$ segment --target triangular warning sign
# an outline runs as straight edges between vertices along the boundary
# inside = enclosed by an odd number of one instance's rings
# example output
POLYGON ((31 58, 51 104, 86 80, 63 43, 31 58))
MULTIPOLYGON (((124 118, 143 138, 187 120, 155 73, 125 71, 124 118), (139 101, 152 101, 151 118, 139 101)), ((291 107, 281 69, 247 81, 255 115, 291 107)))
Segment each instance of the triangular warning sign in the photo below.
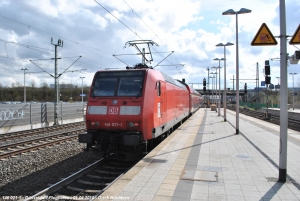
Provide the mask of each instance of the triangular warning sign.
POLYGON ((277 42, 273 35, 265 23, 263 23, 258 31, 251 44, 252 46, 256 46, 273 45, 277 45, 277 42))
POLYGON ((292 38, 289 43, 289 44, 293 45, 294 44, 300 44, 300 23, 292 38))

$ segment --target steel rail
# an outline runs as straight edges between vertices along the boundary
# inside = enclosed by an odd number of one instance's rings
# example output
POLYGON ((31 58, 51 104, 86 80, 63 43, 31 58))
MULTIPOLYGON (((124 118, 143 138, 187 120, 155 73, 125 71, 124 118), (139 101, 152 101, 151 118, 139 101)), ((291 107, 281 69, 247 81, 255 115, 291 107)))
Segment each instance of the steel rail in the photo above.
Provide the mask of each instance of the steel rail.
POLYGON ((31 144, 33 143, 47 140, 61 136, 66 135, 72 134, 74 132, 78 132, 74 134, 77 134, 79 131, 82 132, 82 130, 75 129, 67 132, 61 132, 57 134, 45 137, 40 137, 35 139, 29 140, 24 141, 16 143, 12 143, 7 145, 0 146, 0 150, 4 150, 10 148, 18 146, 22 146, 26 144, 31 144))
POLYGON ((81 177, 91 171, 100 166, 103 161, 104 163, 104 158, 103 158, 99 160, 79 171, 62 180, 43 190, 30 197, 25 199, 24 201, 34 200, 43 196, 48 196, 52 193, 56 192, 57 191, 63 187, 71 183, 77 179, 81 177))
POLYGON ((84 127, 83 122, 75 122, 77 123, 65 124, 68 126, 62 125, 58 127, 50 127, 40 128, 29 130, 20 131, 16 132, 1 134, 0 135, 0 141, 10 140, 12 139, 24 137, 36 135, 40 134, 42 132, 53 132, 63 130, 70 127, 84 127))
POLYGON ((63 142, 75 139, 79 136, 76 135, 72 135, 74 136, 70 136, 63 138, 61 138, 58 140, 53 141, 44 143, 38 145, 30 146, 32 147, 23 148, 19 150, 12 151, 7 153, 1 153, 0 155, 0 159, 6 158, 12 156, 19 154, 24 153, 38 149, 43 148, 47 146, 54 145, 63 142))

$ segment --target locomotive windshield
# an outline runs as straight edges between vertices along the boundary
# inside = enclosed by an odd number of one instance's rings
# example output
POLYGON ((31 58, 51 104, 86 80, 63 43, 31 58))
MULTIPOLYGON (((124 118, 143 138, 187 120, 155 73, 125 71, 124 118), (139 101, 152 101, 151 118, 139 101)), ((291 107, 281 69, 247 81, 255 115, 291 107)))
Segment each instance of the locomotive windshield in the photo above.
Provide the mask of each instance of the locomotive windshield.
POLYGON ((96 77, 92 91, 92 96, 141 96, 142 94, 143 84, 145 71, 119 71, 111 72, 107 71, 109 72, 97 72, 96 77))

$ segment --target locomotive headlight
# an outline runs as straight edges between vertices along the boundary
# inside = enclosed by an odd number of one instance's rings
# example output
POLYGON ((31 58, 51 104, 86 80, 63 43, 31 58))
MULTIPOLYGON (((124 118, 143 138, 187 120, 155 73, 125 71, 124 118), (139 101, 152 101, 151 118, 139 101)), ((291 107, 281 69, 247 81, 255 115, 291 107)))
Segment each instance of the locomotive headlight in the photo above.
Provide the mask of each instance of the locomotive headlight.
POLYGON ((127 122, 127 127, 132 128, 138 128, 140 126, 140 122, 127 122))
POLYGON ((93 126, 99 126, 99 122, 91 122, 90 125, 93 126))

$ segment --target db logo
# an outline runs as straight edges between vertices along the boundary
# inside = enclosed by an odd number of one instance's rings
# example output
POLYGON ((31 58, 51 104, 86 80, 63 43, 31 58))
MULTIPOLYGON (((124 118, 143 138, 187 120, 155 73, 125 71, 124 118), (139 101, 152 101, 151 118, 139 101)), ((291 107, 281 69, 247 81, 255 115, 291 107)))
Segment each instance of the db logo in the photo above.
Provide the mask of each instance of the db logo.
POLYGON ((112 114, 118 114, 118 107, 109 107, 109 112, 107 113, 112 114))

